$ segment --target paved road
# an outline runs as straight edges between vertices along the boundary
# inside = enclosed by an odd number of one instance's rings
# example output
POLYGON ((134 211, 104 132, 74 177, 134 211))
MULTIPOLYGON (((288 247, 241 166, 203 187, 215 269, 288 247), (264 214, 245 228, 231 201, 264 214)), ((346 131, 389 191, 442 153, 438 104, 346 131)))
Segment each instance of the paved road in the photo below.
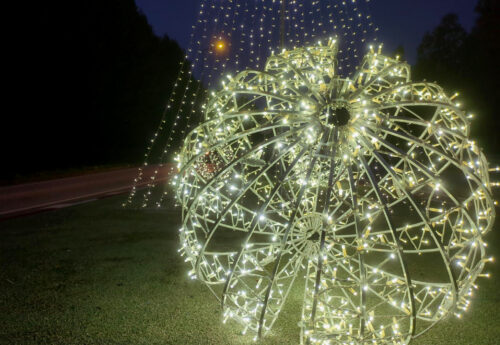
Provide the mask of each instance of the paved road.
MULTIPOLYGON (((44 210, 64 207, 97 199, 103 197, 128 192, 137 176, 138 168, 127 168, 78 176, 10 186, 0 187, 0 219, 32 213, 44 210)), ((161 168, 154 166, 144 168, 144 178, 138 187, 144 187, 150 180, 156 170, 158 171, 155 180, 160 183, 167 180, 169 175, 175 167, 170 164, 161 168)))

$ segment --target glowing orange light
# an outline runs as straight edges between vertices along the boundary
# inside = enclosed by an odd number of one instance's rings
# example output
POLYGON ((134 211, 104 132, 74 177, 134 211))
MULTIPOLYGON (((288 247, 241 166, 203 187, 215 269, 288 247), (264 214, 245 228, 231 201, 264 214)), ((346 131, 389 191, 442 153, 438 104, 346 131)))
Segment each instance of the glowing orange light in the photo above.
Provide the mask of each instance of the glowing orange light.
POLYGON ((226 46, 225 42, 221 40, 220 40, 218 41, 217 41, 215 45, 217 50, 220 52, 224 51, 226 46))

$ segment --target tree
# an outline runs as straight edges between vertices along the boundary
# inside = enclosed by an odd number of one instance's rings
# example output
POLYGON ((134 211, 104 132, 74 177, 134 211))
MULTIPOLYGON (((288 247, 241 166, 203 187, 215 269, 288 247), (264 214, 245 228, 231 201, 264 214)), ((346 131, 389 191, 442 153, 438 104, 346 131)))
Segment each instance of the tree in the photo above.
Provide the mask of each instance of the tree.
POLYGON ((480 0, 476 7, 478 18, 464 47, 466 53, 465 64, 466 68, 464 78, 471 87, 471 96, 475 97, 471 101, 471 105, 478 116, 472 126, 476 134, 481 136, 481 142, 485 147, 485 149, 493 154, 499 155, 500 141, 498 133, 500 133, 500 120, 498 113, 497 100, 500 99, 500 88, 498 87, 500 79, 500 68, 498 68, 498 61, 500 61, 500 49, 497 43, 500 32, 500 28, 498 24, 500 21, 500 0, 480 0))
POLYGON ((500 59, 500 55, 498 45, 494 43, 500 35, 498 24, 500 19, 499 0, 480 0, 476 8, 478 19, 470 34, 466 32, 460 24, 456 15, 450 14, 444 17, 439 25, 431 32, 425 35, 418 49, 417 61, 414 71, 414 80, 425 79, 432 81, 436 81, 450 92, 459 91, 461 95, 461 100, 468 112, 478 115, 472 123, 472 137, 478 138, 480 145, 489 153, 498 154, 500 125, 500 120, 497 115, 496 100, 500 98, 500 91, 498 87, 499 71, 497 64, 500 59))
MULTIPOLYGON (((136 164, 142 161, 148 139, 152 137, 158 125, 168 97, 176 80, 185 53, 176 42, 167 37, 160 38, 155 35, 145 16, 138 9, 134 0, 102 0, 68 1, 57 0, 49 2, 37 2, 31 10, 37 15, 30 19, 27 31, 18 47, 27 60, 19 70, 15 85, 22 91, 22 99, 17 102, 17 107, 8 118, 4 128, 14 129, 18 133, 16 141, 12 142, 4 136, 2 146, 9 148, 3 156, 3 165, 9 167, 3 170, 0 178, 7 179, 17 174, 23 175, 41 171, 108 164, 136 164)), ((185 77, 181 83, 180 88, 189 80, 189 61, 183 69, 185 77)), ((189 90, 188 98, 198 87, 198 81, 192 80, 194 86, 189 90)), ((173 111, 169 111, 167 123, 172 123, 173 111)), ((183 93, 178 93, 174 103, 178 104, 183 93)))
POLYGON ((417 52, 417 63, 414 70, 415 77, 423 79, 429 77, 447 87, 460 86, 460 77, 457 76, 457 72, 462 72, 465 66, 463 64, 463 46, 467 36, 467 31, 460 25, 457 14, 449 14, 444 17, 439 25, 431 32, 425 34, 417 52))

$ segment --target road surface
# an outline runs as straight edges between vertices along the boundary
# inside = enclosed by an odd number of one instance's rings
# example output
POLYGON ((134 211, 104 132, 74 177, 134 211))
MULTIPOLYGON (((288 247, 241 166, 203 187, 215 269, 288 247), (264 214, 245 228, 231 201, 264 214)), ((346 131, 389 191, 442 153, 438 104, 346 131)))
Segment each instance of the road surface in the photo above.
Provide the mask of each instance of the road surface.
MULTIPOLYGON (((131 188, 138 172, 138 168, 127 168, 103 172, 31 183, 0 187, 0 219, 9 218, 50 209, 55 209, 93 200, 107 196, 128 192, 131 188)), ((141 183, 136 184, 138 188, 146 186, 151 181, 151 177, 158 170, 155 180, 160 183, 165 183, 174 167, 171 163, 162 167, 152 166, 143 168, 144 174, 141 183)))

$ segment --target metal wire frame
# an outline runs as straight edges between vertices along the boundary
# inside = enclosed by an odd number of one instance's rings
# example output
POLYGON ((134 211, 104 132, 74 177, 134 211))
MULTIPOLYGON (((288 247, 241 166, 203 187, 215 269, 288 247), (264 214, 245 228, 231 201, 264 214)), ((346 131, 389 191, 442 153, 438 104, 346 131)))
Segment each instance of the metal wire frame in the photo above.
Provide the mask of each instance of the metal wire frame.
POLYGON ((451 313, 457 314, 468 307, 471 294, 487 260, 482 236, 490 230, 495 216, 486 159, 474 142, 469 139, 469 122, 463 110, 435 83, 412 83, 409 65, 371 50, 365 57, 353 80, 343 79, 337 75, 337 44, 331 39, 326 46, 299 48, 269 57, 264 71, 244 71, 224 82, 221 90, 213 94, 205 109, 205 122, 188 134, 178 158, 179 173, 173 181, 182 210, 181 253, 192 266, 189 275, 206 283, 222 305, 224 320, 232 318, 259 337, 270 331, 298 277, 305 280, 301 326, 301 343, 324 344, 406 344, 451 313))

